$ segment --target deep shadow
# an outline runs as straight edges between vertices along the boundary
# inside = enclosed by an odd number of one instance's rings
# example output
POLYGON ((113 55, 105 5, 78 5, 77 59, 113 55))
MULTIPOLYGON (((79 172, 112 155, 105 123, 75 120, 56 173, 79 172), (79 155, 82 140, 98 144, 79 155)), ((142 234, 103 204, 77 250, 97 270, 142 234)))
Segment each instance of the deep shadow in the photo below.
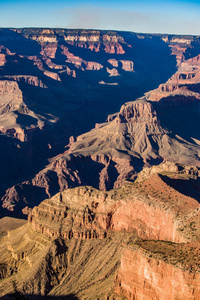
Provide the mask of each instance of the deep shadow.
MULTIPOLYGON (((48 67, 40 53, 40 45, 35 41, 30 39, 29 35, 37 35, 41 34, 41 29, 24 29, 19 33, 9 29, 0 29, 0 43, 16 55, 6 55, 6 65, 1 67, 1 79, 5 79, 11 75, 28 75, 37 76, 47 88, 38 87, 27 83, 22 79, 18 83, 23 95, 23 101, 31 111, 46 118, 46 124, 42 130, 37 129, 29 135, 27 140, 23 143, 11 137, 0 137, 1 152, 0 156, 1 168, 0 172, 1 186, 1 197, 5 193, 5 189, 20 182, 29 180, 48 164, 48 159, 53 156, 62 153, 71 135, 77 136, 94 128, 96 122, 100 123, 105 121, 108 115, 119 111, 121 105, 128 101, 134 100, 149 90, 155 88, 161 83, 166 81, 176 70, 176 59, 171 54, 170 47, 156 35, 145 35, 126 32, 114 32, 114 34, 122 35, 126 43, 120 42, 125 52, 124 54, 110 54, 105 52, 105 44, 102 44, 99 52, 66 43, 63 36, 67 31, 55 30, 53 35, 57 35, 58 45, 54 62, 77 70, 77 77, 73 78, 65 73, 59 73, 59 70, 52 70, 48 67), (87 61, 96 61, 105 67, 98 71, 92 71, 80 70, 65 61, 67 57, 62 54, 61 44, 68 47, 69 51, 87 61), (117 69, 122 76, 110 77, 105 68, 111 69, 112 65, 107 61, 112 58, 123 60, 131 60, 134 64, 134 72, 126 72, 121 69, 121 62, 117 69), (28 59, 28 55, 36 55, 42 62, 46 70, 58 73, 61 78, 60 82, 48 77, 35 65, 33 61, 28 59), (108 83, 118 83, 114 86, 99 84, 102 80, 108 83), (52 122, 53 116, 60 118, 57 123, 52 122)), ((85 172, 81 179, 83 183, 98 187, 98 180, 97 175, 91 175, 87 167, 92 165, 98 174, 103 167, 89 160, 82 163, 77 159, 73 168, 81 168, 85 172)), ((46 199, 46 192, 40 189, 34 188, 30 183, 24 191, 31 199, 46 199), (28 192, 29 187, 31 192, 28 192)), ((23 127, 36 125, 36 119, 17 112, 17 120, 23 127)), ((54 194, 58 189, 57 181, 51 180, 54 184, 50 194, 54 194)), ((109 170, 116 176, 114 165, 109 170)), ((136 168, 140 169, 142 164, 138 161, 136 168)), ((100 34, 102 39, 103 34, 108 32, 103 30, 100 34)), ((78 183, 71 182, 69 177, 70 186, 78 183)), ((111 181, 109 186, 113 185, 111 181)))
MULTIPOLYGON (((171 51, 167 44, 159 37, 154 35, 141 35, 133 33, 127 32, 116 32, 116 34, 121 34, 127 44, 121 43, 122 46, 125 51, 125 54, 111 54, 104 52, 105 45, 102 44, 99 52, 92 51, 89 49, 78 47, 74 45, 67 44, 62 35, 58 34, 58 45, 64 45, 68 48, 70 52, 86 61, 95 61, 101 63, 105 67, 111 68, 111 66, 108 62, 109 59, 114 58, 118 60, 133 60, 134 64, 134 69, 136 74, 129 72, 130 78, 135 76, 137 73, 137 77, 142 75, 144 77, 144 81, 146 81, 146 86, 143 86, 143 91, 141 91, 141 95, 150 89, 156 88, 159 84, 168 80, 176 70, 176 61, 175 57, 171 56, 171 51), (127 46, 130 45, 131 47, 127 46)), ((54 62, 59 63, 66 64, 66 58, 61 52, 58 47, 57 55, 54 62)), ((115 80, 119 81, 122 79, 120 77, 116 78, 115 76, 115 80)), ((101 31, 101 36, 107 32, 101 31)), ((136 83, 132 80, 132 86, 136 83)))
POLYGON ((7 48, 13 53, 17 53, 20 55, 30 56, 39 55, 41 50, 41 48, 39 44, 35 41, 28 38, 25 38, 22 34, 12 30, 13 29, 2 29, 1 27, 0 32, 0 44, 7 48), (15 40, 15 42, 12 41, 15 40))
POLYGON ((158 117, 161 122, 162 126, 192 143, 194 142, 193 138, 200 140, 200 121, 199 123, 200 115, 200 105, 199 100, 194 97, 186 97, 182 95, 180 96, 178 95, 173 97, 171 96, 162 99, 157 103, 152 103, 158 113, 158 117))
POLYGON ((187 180, 188 179, 177 179, 173 178, 173 179, 169 177, 164 175, 160 175, 162 179, 167 185, 171 186, 176 190, 182 194, 187 195, 185 196, 191 197, 198 201, 200 204, 200 180, 199 178, 197 179, 196 180, 191 178, 187 180))
POLYGON ((195 84, 187 84, 183 86, 186 86, 188 90, 198 93, 200 93, 200 84, 199 83, 195 84))
POLYGON ((32 61, 27 58, 19 56, 18 53, 17 54, 11 55, 7 55, 6 60, 8 61, 4 64, 6 65, 1 69, 1 76, 20 75, 27 75, 38 76, 43 73, 34 65, 33 61, 32 61))
POLYGON ((18 123, 24 125, 22 126, 26 126, 37 125, 38 120, 35 118, 31 116, 19 113, 20 112, 15 112, 15 113, 17 116, 17 121, 18 123))
POLYGON ((187 49, 184 55, 185 55, 185 58, 188 59, 192 58, 200 54, 200 40, 198 38, 194 38, 196 39, 192 42, 191 41, 191 46, 187 48, 187 49))
POLYGON ((0 297, 0 300, 66 300, 77 300, 81 299, 76 296, 77 295, 71 294, 60 296, 51 296, 45 295, 47 296, 37 295, 23 294, 17 291, 13 292, 15 293, 8 294, 2 297, 0 297))

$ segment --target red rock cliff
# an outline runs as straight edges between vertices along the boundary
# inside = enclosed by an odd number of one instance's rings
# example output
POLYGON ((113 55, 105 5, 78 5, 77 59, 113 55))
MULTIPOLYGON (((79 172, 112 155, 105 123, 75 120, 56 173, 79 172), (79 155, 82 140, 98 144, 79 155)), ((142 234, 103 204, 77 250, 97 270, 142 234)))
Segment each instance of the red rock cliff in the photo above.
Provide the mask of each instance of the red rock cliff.
POLYGON ((200 300, 200 289, 199 285, 200 277, 200 273, 193 271, 184 270, 175 266, 171 263, 168 263, 163 260, 152 257, 152 254, 146 255, 139 250, 134 250, 130 248, 125 248, 122 253, 120 270, 116 278, 115 284, 116 284, 115 290, 117 294, 124 296, 131 300, 135 299, 142 300, 142 299, 149 300, 173 300, 183 299, 200 300))

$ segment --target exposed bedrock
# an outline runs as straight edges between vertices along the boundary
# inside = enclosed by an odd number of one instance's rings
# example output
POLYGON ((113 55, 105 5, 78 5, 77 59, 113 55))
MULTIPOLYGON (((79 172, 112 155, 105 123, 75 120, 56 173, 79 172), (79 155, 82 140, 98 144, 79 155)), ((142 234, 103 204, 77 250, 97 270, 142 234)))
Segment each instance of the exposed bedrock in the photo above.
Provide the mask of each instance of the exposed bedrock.
MULTIPOLYGON (((82 240, 104 240, 108 238, 112 239, 113 235, 123 233, 122 249, 119 269, 116 272, 114 284, 106 295, 106 299, 119 299, 115 297, 124 297, 131 300, 136 299, 158 300, 163 299, 184 299, 199 300, 199 294, 200 266, 198 261, 200 250, 199 242, 199 229, 193 229, 198 227, 199 221, 199 203, 191 198, 179 193, 164 182, 161 175, 153 174, 147 180, 132 184, 128 184, 122 188, 108 192, 99 191, 89 187, 81 187, 67 190, 54 196, 49 200, 43 201, 39 206, 34 208, 29 215, 29 222, 33 230, 52 239, 61 238, 71 240, 75 239, 82 240)), ((170 174, 178 174, 172 164, 167 166, 170 174)))
MULTIPOLYGON (((106 192, 87 186, 68 189, 44 201, 29 211, 28 223, 17 229, 11 227, 8 232, 1 233, 0 262, 0 296, 13 291, 13 280, 15 280, 15 288, 22 293, 27 294, 56 296, 73 294, 80 298, 108 300, 121 299, 168 299, 172 296, 174 300, 185 299, 198 300, 199 292, 200 266, 199 262, 200 248, 199 242, 200 230, 200 205, 197 200, 178 191, 172 185, 173 177, 178 186, 178 180, 183 180, 193 183, 197 168, 183 169, 179 164, 165 163, 165 165, 152 168, 143 172, 136 182, 128 182, 123 187, 106 192)), ((6 225, 1 223, 3 231, 6 225)), ((4 221, 9 223, 9 217, 4 221)))
POLYGON ((158 119, 157 114, 151 103, 143 100, 135 100, 137 101, 127 103, 122 106, 120 112, 115 115, 109 122, 101 124, 89 132, 76 138, 71 138, 67 149, 62 155, 52 158, 50 164, 43 170, 36 175, 33 179, 14 186, 8 189, 2 198, 3 206, 11 211, 18 211, 26 206, 32 207, 48 197, 52 197, 57 192, 80 185, 89 185, 102 190, 108 190, 122 186, 125 179, 134 179, 144 166, 151 166, 162 161, 170 161, 188 165, 200 165, 199 158, 199 146, 194 143, 187 142, 180 137, 172 134, 166 129, 162 127, 158 119))
MULTIPOLYGON (((151 251, 146 254, 140 249, 125 248, 122 253, 120 269, 115 281, 115 292, 120 295, 125 297, 131 300, 136 299, 141 300, 143 299, 147 300, 186 299, 196 300, 200 299, 200 289, 199 287, 200 273, 195 272, 195 270, 184 270, 174 265, 176 260, 175 259, 168 263, 166 259, 156 258, 151 251)), ((163 245, 164 248, 160 251, 165 252, 165 245, 163 245)), ((193 266, 195 269, 195 264, 193 266)))
POLYGON ((54 238, 60 237, 69 239, 73 237, 86 239, 95 238, 104 238, 112 232, 127 232, 135 234, 143 239, 154 240, 163 240, 177 243, 190 241, 191 239, 195 239, 196 235, 192 238, 189 234, 189 229, 184 227, 185 222, 192 217, 186 217, 186 214, 193 216, 198 213, 199 203, 193 199, 181 194, 166 184, 159 175, 153 175, 144 183, 137 183, 132 185, 128 185, 120 189, 107 192, 100 191, 90 187, 80 187, 73 189, 68 189, 63 192, 57 194, 50 199, 44 201, 37 207, 33 208, 29 215, 29 221, 35 230, 48 236, 54 238), (162 190, 165 190, 165 194, 161 198, 159 194, 163 194, 162 190), (185 209, 181 208, 183 201, 185 204, 185 209), (173 201, 176 197, 176 206, 174 206, 173 201))
MULTIPOLYGON (((48 159, 62 152, 70 136, 78 136, 94 127, 95 122, 104 122, 108 114, 118 111, 120 106, 128 99, 133 100, 142 95, 150 89, 155 88, 170 77, 176 71, 176 57, 171 55, 170 41, 164 41, 162 37, 113 31, 48 29, 5 29, 0 29, 0 65, 1 69, 0 84, 0 123, 1 143, 6 150, 2 150, 0 160, 3 171, 0 171, 1 188, 2 194, 10 187, 20 182, 30 179, 47 165, 48 159), (27 151, 28 159, 24 158, 27 151), (152 59, 148 60, 151 52, 152 59)), ((105 168, 102 178, 107 176, 105 168)))

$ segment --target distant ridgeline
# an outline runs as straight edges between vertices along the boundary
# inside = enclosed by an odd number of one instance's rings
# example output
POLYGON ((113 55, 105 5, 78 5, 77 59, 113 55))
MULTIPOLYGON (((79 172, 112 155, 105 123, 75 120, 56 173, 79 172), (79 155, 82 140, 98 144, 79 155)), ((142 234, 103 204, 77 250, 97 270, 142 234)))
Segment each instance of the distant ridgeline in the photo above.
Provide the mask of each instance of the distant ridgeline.
POLYGON ((25 28, 21 29, 0 29, 0 161, 1 165, 0 174, 2 207, 1 216, 8 214, 21 216, 43 200, 69 187, 88 185, 105 190, 120 187, 125 179, 135 179, 144 166, 150 167, 165 161, 172 161, 187 165, 199 165, 199 118, 200 76, 199 70, 200 38, 191 36, 158 35, 111 31, 25 28))

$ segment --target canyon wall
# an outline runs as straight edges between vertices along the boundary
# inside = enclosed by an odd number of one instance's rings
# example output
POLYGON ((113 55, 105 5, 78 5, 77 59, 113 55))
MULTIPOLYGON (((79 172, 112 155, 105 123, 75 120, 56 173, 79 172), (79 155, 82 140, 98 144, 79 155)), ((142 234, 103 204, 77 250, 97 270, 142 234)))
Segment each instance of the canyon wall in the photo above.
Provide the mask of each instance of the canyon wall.
POLYGON ((155 167, 145 172, 147 179, 143 179, 143 174, 135 183, 127 181, 123 187, 108 191, 101 191, 89 186, 68 189, 44 201, 29 211, 28 223, 17 229, 6 232, 0 236, 1 245, 0 250, 0 296, 13 291, 13 278, 15 278, 17 290, 24 294, 54 296, 75 294, 78 298, 109 300, 120 299, 176 299, 184 299, 199 300, 199 291, 200 267, 199 263, 200 247, 199 243, 200 229, 200 206, 197 200, 180 192, 173 187, 173 179, 179 187, 178 180, 191 183, 191 187, 199 180, 190 172, 185 172, 179 164, 165 163, 165 166, 158 166, 156 170, 161 172, 156 173, 155 167))
POLYGON ((142 299, 149 300, 159 300, 174 299, 179 300, 183 299, 200 300, 200 289, 199 287, 200 273, 185 271, 175 266, 160 259, 156 259, 150 254, 148 256, 138 250, 134 250, 127 248, 125 248, 122 253, 120 270, 116 278, 115 285, 116 285, 115 289, 116 293, 131 300, 135 299, 142 300, 142 299))
POLYGON ((31 208, 34 206, 37 198, 38 203, 47 197, 51 197, 58 192, 70 188, 81 185, 89 185, 102 190, 108 190, 122 186, 126 179, 136 179, 138 173, 145 167, 149 167, 164 161, 186 165, 193 165, 200 166, 199 157, 199 147, 196 142, 192 143, 188 141, 184 140, 180 136, 172 134, 167 128, 163 127, 152 104, 143 100, 137 100, 123 105, 118 113, 109 118, 108 122, 102 124, 98 124, 93 130, 77 137, 71 137, 64 153, 51 159, 49 164, 42 171, 35 175, 31 180, 20 183, 8 189, 2 197, 3 207, 11 211, 19 211, 27 206, 31 208))
MULTIPOLYGON (((128 100, 134 100, 150 89, 155 88, 171 76, 176 69, 176 57, 171 55, 170 42, 164 42, 161 37, 113 31, 48 29, 31 28, 21 29, 12 29, 0 28, 0 63, 1 67, 0 86, 0 140, 4 146, 1 151, 0 159, 3 171, 0 170, 1 188, 1 199, 7 189, 20 182, 28 180, 45 167, 48 163, 48 159, 64 151, 70 136, 77 136, 93 128, 95 123, 104 122, 108 114, 116 112, 123 103, 128 100), (153 66, 157 64, 158 55, 162 64, 159 71, 153 66), (149 61, 149 53, 152 53, 153 60, 149 61), (174 67, 169 69, 169 64, 174 67)), ((112 184, 104 184, 105 189, 111 188, 112 184)))
MULTIPOLYGON (((195 49, 198 49, 199 38, 193 37, 137 34, 128 32, 88 30, 36 29, 26 29, 0 29, 0 60, 2 71, 0 81, 1 90, 0 95, 0 127, 2 144, 6 145, 0 157, 4 172, 0 171, 2 189, 1 196, 3 207, 11 214, 22 214, 21 210, 31 201, 30 207, 35 206, 34 199, 50 197, 60 190, 79 185, 92 185, 103 190, 107 190, 121 186, 125 178, 134 179, 143 166, 157 164, 164 159, 179 160, 183 163, 198 164, 198 151, 197 143, 199 136, 195 134, 193 144, 187 136, 187 143, 183 143, 181 134, 177 135, 173 129, 173 140, 167 122, 163 126, 159 118, 163 116, 163 111, 158 111, 163 104, 163 97, 168 99, 171 94, 181 97, 179 99, 171 97, 167 105, 172 102, 179 106, 187 102, 191 104, 198 99, 198 81, 199 59, 195 49), (138 104, 124 103, 126 101, 134 100, 160 85, 156 92, 150 92, 151 96, 145 95, 146 100, 162 100, 159 107, 145 103, 138 104), (49 159, 60 153, 64 153, 46 168, 49 159), (94 132, 79 136, 94 127, 97 122, 94 132), (74 136, 74 143, 67 145, 70 136, 74 136), (121 112, 114 114, 118 110, 122 104, 121 112), (50 184, 54 184, 55 189, 49 188, 50 184), (182 151, 177 155, 178 147, 182 151), (109 122, 105 126, 106 117, 109 122), (76 171, 72 166, 76 164, 76 171), (106 136, 105 142, 101 140, 106 136)), ((193 132, 193 126, 186 126, 193 132)))
POLYGON ((73 237, 86 239, 95 238, 103 238, 112 234, 112 232, 125 232, 134 234, 143 239, 154 240, 161 240, 170 241, 174 243, 181 243, 197 239, 199 232, 198 230, 193 237, 190 234, 191 227, 187 225, 193 221, 193 217, 199 216, 199 205, 197 201, 180 193, 166 184, 159 175, 152 175, 149 179, 144 182, 125 186, 120 189, 107 192, 100 191, 90 187, 81 187, 72 189, 68 189, 63 192, 57 194, 50 199, 42 202, 38 207, 34 207, 29 214, 29 221, 35 230, 50 237, 55 238, 60 236, 69 239, 73 237), (177 199, 175 205, 173 199, 177 199))

